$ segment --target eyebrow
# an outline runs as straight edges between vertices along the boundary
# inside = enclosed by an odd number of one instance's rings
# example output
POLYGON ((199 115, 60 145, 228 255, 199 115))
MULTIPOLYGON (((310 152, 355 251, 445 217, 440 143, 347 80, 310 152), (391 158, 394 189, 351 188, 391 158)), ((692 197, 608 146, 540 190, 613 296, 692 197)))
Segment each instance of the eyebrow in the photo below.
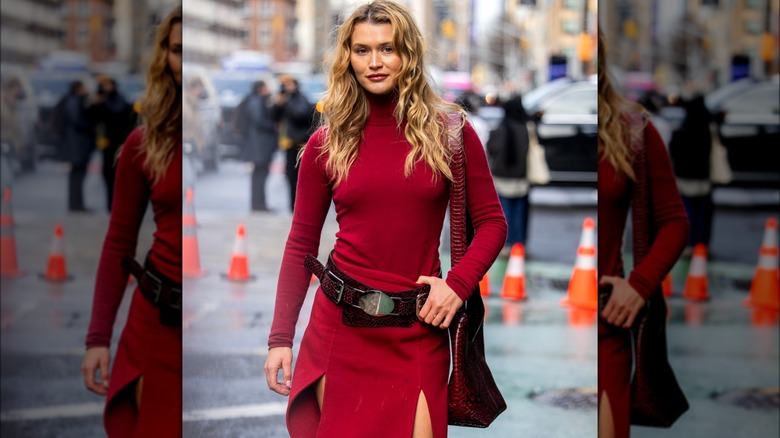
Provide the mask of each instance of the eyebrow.
MULTIPOLYGON (((369 45, 364 43, 353 43, 352 42, 351 47, 359 47, 357 46, 364 47, 369 47, 369 45)), ((376 45, 379 46, 392 45, 392 42, 388 41, 387 42, 383 42, 376 45)))

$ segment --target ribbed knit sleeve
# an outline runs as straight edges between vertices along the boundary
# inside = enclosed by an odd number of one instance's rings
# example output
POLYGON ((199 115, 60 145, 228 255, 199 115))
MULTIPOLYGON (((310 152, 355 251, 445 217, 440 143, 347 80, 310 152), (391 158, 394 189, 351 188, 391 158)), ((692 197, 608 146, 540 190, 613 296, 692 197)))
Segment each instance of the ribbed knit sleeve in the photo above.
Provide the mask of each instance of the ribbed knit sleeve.
POLYGON ((471 125, 467 123, 463 132, 464 149, 466 156, 466 195, 467 209, 475 229, 474 238, 460 263, 448 272, 446 282, 462 300, 466 300, 495 260, 506 240, 507 232, 507 224, 501 208, 487 161, 484 149, 471 125))
POLYGON ((320 150, 320 141, 323 131, 322 127, 309 140, 304 150, 300 164, 294 214, 282 261, 277 288, 273 322, 268 341, 269 348, 282 346, 291 347, 299 314, 307 293, 311 276, 303 264, 306 253, 317 256, 323 226, 331 201, 331 185, 324 168, 325 157, 319 158, 320 150))
POLYGON ((645 133, 647 154, 648 176, 648 183, 651 206, 653 228, 655 232, 655 237, 647 255, 640 265, 635 267, 628 278, 630 284, 644 299, 648 299, 661 283, 679 257, 688 239, 689 223, 679 194, 667 151, 659 133, 649 121, 645 133))
POLYGON ((96 277, 91 318, 86 341, 87 348, 98 346, 109 346, 116 315, 127 286, 129 274, 121 265, 124 254, 135 255, 139 231, 149 200, 147 177, 143 169, 143 154, 139 155, 138 150, 142 143, 143 132, 138 128, 128 137, 118 160, 114 190, 114 200, 108 229, 105 237, 96 277))

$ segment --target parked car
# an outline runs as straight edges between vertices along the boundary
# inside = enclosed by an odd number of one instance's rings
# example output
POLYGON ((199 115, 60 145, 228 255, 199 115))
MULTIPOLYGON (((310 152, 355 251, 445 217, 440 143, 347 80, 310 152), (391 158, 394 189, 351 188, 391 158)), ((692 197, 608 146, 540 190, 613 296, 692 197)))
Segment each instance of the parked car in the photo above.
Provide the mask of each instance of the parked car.
POLYGON ((719 102, 711 108, 719 123, 719 134, 721 142, 727 149, 729 162, 733 175, 732 185, 744 185, 780 188, 780 84, 776 77, 772 80, 758 82, 719 102))
POLYGON ((523 102, 527 112, 537 120, 537 133, 540 144, 544 147, 552 184, 563 185, 583 185, 595 187, 597 182, 597 120, 598 116, 597 105, 597 84, 595 79, 583 81, 558 82, 554 85, 547 85, 544 91, 538 91, 535 95, 533 90, 523 97, 523 102))

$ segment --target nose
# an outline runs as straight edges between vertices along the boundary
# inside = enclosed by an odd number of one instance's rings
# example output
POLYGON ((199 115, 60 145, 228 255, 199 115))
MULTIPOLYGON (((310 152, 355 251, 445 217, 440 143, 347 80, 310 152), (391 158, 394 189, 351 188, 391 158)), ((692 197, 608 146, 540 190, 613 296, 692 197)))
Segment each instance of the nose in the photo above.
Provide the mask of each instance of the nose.
POLYGON ((382 63, 381 58, 378 52, 373 52, 370 59, 369 66, 369 67, 373 69, 377 69, 382 67, 382 63))

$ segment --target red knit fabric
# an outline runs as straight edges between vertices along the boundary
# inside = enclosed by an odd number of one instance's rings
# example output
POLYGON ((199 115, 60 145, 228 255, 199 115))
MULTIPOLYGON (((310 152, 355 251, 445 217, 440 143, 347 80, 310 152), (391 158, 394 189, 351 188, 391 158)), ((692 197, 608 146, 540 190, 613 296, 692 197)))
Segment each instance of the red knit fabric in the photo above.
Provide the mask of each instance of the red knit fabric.
MULTIPOLYGON (((666 148, 654 126, 648 121, 645 136, 647 153, 648 179, 652 214, 651 225, 656 231, 655 238, 648 254, 640 266, 635 267, 628 278, 629 284, 646 300, 659 286, 678 258, 686 243, 689 230, 688 220, 678 191, 666 148)), ((598 243, 598 268, 599 276, 622 276, 623 264, 621 251, 624 232, 632 195, 632 185, 622 172, 616 171, 604 158, 598 162, 598 216, 599 220, 598 243)))
MULTIPOLYGON (((325 170, 325 156, 320 157, 323 128, 316 132, 308 142, 301 162, 293 221, 284 254, 278 283, 275 312, 268 343, 269 347, 292 346, 296 323, 308 288, 311 275, 303 266, 305 254, 317 255, 322 227, 332 199, 335 205, 339 229, 333 255, 338 267, 358 280, 370 285, 374 282, 398 284, 398 291, 419 286, 414 283, 419 276, 437 276, 441 271, 438 250, 449 194, 449 183, 441 177, 433 183, 431 169, 421 161, 416 165, 412 177, 404 178, 404 163, 410 148, 403 133, 405 122, 398 128, 392 114, 396 102, 387 96, 371 96, 369 100, 370 112, 357 158, 346 179, 335 188, 325 170)), ((446 275, 446 282, 464 301, 494 261, 506 238, 506 224, 496 193, 483 148, 473 128, 467 123, 463 135, 467 164, 466 169, 467 207, 476 230, 474 240, 461 263, 446 275)))
MULTIPOLYGON (((126 141, 117 164, 114 202, 108 230, 104 242, 96 278, 91 319, 86 340, 87 347, 109 346, 116 314, 126 289, 129 273, 120 264, 125 253, 135 257, 139 230, 150 200, 156 227, 150 255, 151 262, 160 273, 174 281, 181 283, 182 232, 181 169, 182 152, 181 143, 177 146, 170 166, 161 180, 152 186, 151 174, 142 166, 146 155, 142 149, 143 129, 138 127, 130 135, 126 141)), ((136 258, 143 264, 143 255, 136 258)))

